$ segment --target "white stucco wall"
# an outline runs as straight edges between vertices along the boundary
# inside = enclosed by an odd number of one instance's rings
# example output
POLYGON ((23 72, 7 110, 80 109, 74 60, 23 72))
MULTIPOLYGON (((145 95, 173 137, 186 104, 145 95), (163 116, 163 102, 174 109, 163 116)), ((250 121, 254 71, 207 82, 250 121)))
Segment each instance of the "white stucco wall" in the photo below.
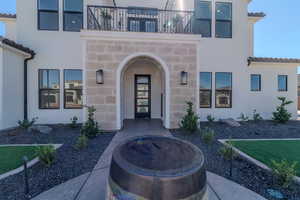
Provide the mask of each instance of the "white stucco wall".
POLYGON ((125 94, 124 103, 125 119, 134 119, 134 115, 135 105, 134 106, 135 98, 134 100, 135 94, 134 95, 135 90, 134 88, 135 84, 135 75, 141 75, 145 74, 147 75, 151 75, 151 118, 158 119, 162 118, 161 117, 161 94, 163 93, 162 84, 163 80, 162 79, 162 73, 158 67, 151 63, 143 61, 138 61, 130 65, 124 73, 124 96, 125 94))
POLYGON ((2 129, 10 128, 17 126, 17 121, 23 119, 23 115, 24 109, 23 110, 24 101, 23 82, 24 60, 24 56, 20 54, 4 48, 3 53, 2 80, 3 88, 1 96, 2 100, 2 108, 1 112, 2 116, 2 129))
POLYGON ((34 60, 29 61, 28 70, 28 88, 29 118, 38 117, 37 123, 69 123, 71 118, 74 116, 78 116, 80 122, 82 118, 82 109, 64 109, 63 100, 63 69, 82 69, 82 51, 79 32, 63 32, 63 0, 60 0, 59 31, 39 31, 37 28, 37 0, 17 0, 17 41, 25 46, 29 47, 35 51, 37 55, 35 56, 34 60), (38 69, 60 69, 60 109, 54 110, 39 110, 38 83, 38 69))
POLYGON ((0 130, 3 129, 3 110, 2 112, 3 104, 3 97, 2 99, 3 95, 3 50, 4 49, 0 48, 0 130))

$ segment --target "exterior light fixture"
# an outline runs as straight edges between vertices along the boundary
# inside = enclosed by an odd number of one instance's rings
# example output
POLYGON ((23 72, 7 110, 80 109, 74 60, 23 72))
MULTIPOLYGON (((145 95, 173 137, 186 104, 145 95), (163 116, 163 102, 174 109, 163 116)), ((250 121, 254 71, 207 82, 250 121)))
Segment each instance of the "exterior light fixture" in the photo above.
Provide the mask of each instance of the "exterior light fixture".
POLYGON ((188 72, 182 71, 181 74, 181 85, 187 85, 188 83, 188 72))
POLYGON ((97 71, 96 72, 96 80, 97 84, 104 84, 104 73, 102 69, 101 69, 97 71))

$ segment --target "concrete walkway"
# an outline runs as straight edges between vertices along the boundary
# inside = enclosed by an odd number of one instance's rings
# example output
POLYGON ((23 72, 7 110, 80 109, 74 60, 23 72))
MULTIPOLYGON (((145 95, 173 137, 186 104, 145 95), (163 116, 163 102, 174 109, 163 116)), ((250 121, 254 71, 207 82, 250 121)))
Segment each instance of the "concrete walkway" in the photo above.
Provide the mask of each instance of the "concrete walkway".
MULTIPOLYGON (((125 129, 117 133, 105 151, 92 171, 53 188, 50 190, 41 194, 32 200, 105 200, 106 188, 110 162, 113 150, 120 142, 131 137, 147 135, 152 135, 171 136, 170 132, 163 128, 160 120, 129 120, 125 122, 125 129)), ((207 172, 208 182, 209 200, 264 200, 266 199, 253 192, 237 184, 214 174, 207 172)))

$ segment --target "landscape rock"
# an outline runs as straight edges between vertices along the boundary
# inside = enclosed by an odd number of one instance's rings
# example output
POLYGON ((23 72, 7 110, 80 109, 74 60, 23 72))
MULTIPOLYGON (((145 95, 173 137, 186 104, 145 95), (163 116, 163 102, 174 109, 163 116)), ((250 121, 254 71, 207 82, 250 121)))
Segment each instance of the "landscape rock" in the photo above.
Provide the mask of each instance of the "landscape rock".
POLYGON ((224 123, 232 127, 239 127, 242 125, 240 123, 235 120, 231 118, 227 118, 229 119, 220 119, 220 122, 224 123))
POLYGON ((32 126, 29 130, 30 131, 35 131, 45 134, 49 134, 53 129, 50 127, 49 126, 35 125, 36 126, 32 126))

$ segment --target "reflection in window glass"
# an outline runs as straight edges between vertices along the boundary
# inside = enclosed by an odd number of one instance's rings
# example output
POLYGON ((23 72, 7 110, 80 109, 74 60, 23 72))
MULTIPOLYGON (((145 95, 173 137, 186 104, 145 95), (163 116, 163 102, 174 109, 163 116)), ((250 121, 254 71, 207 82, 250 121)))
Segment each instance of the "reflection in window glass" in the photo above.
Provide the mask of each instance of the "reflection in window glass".
POLYGON ((58 30, 59 28, 59 23, 58 4, 58 0, 38 0, 38 29, 41 30, 58 30))
POLYGON ((278 91, 288 91, 288 76, 286 75, 278 75, 278 91))
POLYGON ((39 108, 42 109, 59 109, 60 105, 59 106, 60 100, 60 87, 59 74, 59 70, 54 70, 43 69, 39 70, 39 108))
POLYGON ((81 30, 83 26, 83 0, 64 0, 64 31, 70 31, 77 32, 81 30))
POLYGON ((231 108, 232 106, 232 73, 222 72, 218 72, 220 73, 216 73, 216 84, 215 99, 216 108, 231 108))
POLYGON ((57 11, 58 9, 58 0, 38 0, 39 10, 48 10, 57 11))
POLYGON ((200 72, 200 108, 209 108, 211 107, 212 85, 212 73, 208 72, 200 72))
POLYGON ((65 108, 70 109, 77 109, 82 108, 82 84, 82 70, 64 70, 64 102, 65 108))
POLYGON ((232 36, 232 3, 218 2, 216 4, 216 37, 223 38, 231 38, 232 36))
POLYGON ((194 34, 201 34, 203 38, 204 37, 211 37, 211 23, 212 13, 211 2, 207 1, 202 1, 196 0, 195 3, 196 3, 195 10, 194 34))
POLYGON ((251 77, 251 91, 261 91, 261 75, 257 74, 252 74, 251 77))

